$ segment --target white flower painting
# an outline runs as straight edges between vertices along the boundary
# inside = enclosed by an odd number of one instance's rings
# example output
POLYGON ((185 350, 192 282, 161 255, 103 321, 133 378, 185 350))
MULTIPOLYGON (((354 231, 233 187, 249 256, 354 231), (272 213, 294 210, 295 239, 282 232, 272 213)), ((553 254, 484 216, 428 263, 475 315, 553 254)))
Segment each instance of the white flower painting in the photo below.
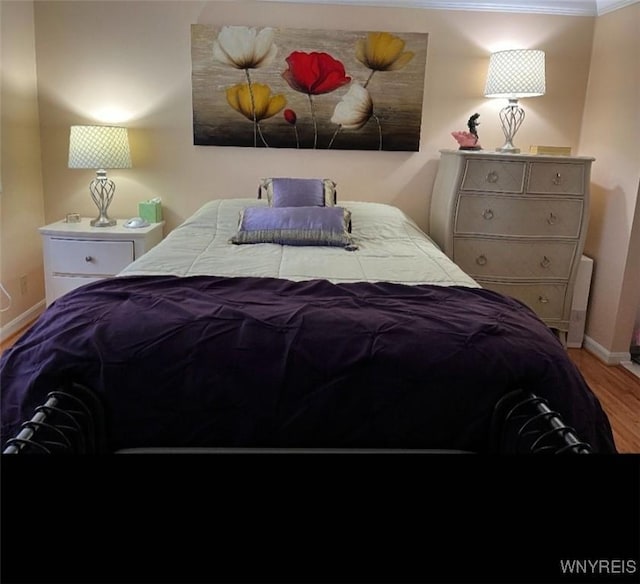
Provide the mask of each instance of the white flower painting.
POLYGON ((382 31, 324 31, 265 27, 192 25, 193 136, 195 145, 240 146, 267 148, 393 150, 415 151, 419 149, 428 34, 422 33, 394 33, 382 31))

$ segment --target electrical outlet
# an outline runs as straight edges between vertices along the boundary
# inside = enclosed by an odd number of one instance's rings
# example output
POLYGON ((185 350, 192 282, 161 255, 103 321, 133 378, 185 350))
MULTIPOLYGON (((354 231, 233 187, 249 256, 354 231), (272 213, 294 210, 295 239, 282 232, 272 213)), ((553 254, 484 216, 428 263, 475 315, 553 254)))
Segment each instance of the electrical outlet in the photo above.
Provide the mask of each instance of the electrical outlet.
POLYGON ((28 284, 27 275, 24 275, 19 278, 20 283, 20 292, 22 296, 26 295, 28 292, 28 284))

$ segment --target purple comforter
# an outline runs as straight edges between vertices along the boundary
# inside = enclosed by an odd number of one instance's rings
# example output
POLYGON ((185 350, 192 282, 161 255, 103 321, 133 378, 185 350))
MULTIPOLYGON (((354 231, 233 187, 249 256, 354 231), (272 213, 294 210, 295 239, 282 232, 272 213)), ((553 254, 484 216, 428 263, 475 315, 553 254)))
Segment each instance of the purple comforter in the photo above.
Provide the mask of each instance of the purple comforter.
POLYGON ((2 442, 13 436, 58 381, 73 380, 96 390, 105 402, 109 426, 109 442, 112 449, 148 446, 343 447, 447 448, 484 452, 489 448, 489 422, 498 398, 519 387, 540 395, 598 452, 615 452, 609 421, 599 403, 554 335, 530 310, 518 302, 484 289, 375 283, 332 284, 323 280, 300 282, 266 278, 178 277, 151 276, 105 279, 70 292, 51 305, 28 332, 0 359, 2 442))

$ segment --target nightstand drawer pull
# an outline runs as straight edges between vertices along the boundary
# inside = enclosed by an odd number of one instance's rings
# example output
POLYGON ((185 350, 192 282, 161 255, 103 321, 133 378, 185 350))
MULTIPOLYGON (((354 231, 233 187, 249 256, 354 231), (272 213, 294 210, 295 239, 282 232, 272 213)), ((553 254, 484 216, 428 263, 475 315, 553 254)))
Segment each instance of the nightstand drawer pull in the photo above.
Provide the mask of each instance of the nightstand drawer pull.
POLYGON ((555 175, 555 176, 552 181, 554 185, 561 185, 563 180, 561 175, 558 171, 555 175))
POLYGON ((547 219, 547 223, 550 225, 554 225, 557 221, 557 216, 552 213, 554 212, 550 212, 548 217, 547 219))
POLYGON ((487 182, 491 183, 495 183, 499 181, 499 176, 498 172, 494 171, 490 171, 487 175, 486 178, 487 182))
POLYGON ((482 215, 485 220, 489 220, 493 219, 494 215, 494 212, 490 209, 485 209, 482 215))
POLYGON ((542 260, 540 262, 540 266, 545 269, 548 269, 551 263, 551 260, 546 256, 544 256, 542 260))
POLYGON ((481 266, 483 266, 487 264, 487 257, 483 254, 476 258, 476 263, 481 266))
POLYGON ((542 295, 538 297, 538 299, 541 304, 547 304, 549 303, 549 299, 546 296, 542 295))
POLYGON ((93 261, 93 257, 89 255, 87 256, 85 256, 85 262, 91 262, 93 261))

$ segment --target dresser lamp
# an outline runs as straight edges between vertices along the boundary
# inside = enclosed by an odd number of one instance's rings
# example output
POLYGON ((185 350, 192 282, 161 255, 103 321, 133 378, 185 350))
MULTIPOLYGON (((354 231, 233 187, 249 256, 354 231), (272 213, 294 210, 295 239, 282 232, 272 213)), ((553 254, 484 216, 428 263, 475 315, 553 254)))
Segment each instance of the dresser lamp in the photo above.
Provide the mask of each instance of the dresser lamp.
POLYGON ((545 95, 545 53, 540 50, 529 50, 520 49, 501 51, 491 54, 484 95, 493 98, 507 98, 509 103, 500 111, 499 115, 506 143, 496 151, 510 153, 517 153, 521 150, 513 145, 513 140, 525 117, 525 112, 518 103, 517 99, 545 95))
POLYGON ((96 169, 96 178, 92 180, 89 186, 91 196, 99 211, 98 217, 90 222, 90 226, 101 227, 108 227, 116 224, 116 220, 108 218, 107 212, 115 191, 115 183, 107 177, 106 169, 119 168, 132 168, 127 128, 114 126, 78 125, 70 128, 68 168, 96 169))

